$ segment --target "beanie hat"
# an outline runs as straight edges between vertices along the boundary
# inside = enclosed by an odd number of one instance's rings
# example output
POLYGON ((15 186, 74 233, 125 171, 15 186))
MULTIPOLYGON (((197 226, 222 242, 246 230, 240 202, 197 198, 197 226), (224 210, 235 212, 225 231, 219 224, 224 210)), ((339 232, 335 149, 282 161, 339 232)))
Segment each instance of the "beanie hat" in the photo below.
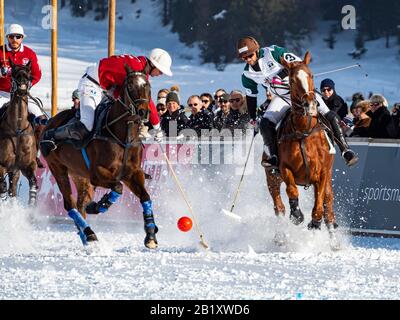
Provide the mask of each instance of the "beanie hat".
POLYGON ((169 92, 166 98, 166 103, 171 102, 169 101, 173 101, 179 104, 180 104, 179 98, 177 93, 174 91, 170 91, 172 92, 169 92))
POLYGON ((73 91, 72 96, 73 99, 80 99, 79 94, 79 90, 77 89, 73 91))
POLYGON ((321 88, 328 87, 332 89, 335 90, 335 84, 333 80, 327 78, 327 79, 322 80, 321 83, 320 87, 321 91, 323 89, 321 88))

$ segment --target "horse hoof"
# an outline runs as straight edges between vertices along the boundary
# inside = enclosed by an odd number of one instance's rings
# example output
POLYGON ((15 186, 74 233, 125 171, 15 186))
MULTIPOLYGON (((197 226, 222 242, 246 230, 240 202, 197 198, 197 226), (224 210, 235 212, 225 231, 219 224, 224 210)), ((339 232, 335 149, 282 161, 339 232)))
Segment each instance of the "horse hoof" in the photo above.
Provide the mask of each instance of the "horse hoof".
POLYGON ((298 209, 294 211, 291 211, 290 216, 290 220, 291 220, 293 224, 297 225, 301 224, 304 220, 304 216, 300 209, 298 209))
POLYGON ((86 227, 84 231, 85 237, 86 235, 86 240, 87 242, 91 242, 98 241, 98 239, 96 235, 92 229, 90 227, 86 227))
POLYGON ((99 208, 97 202, 93 201, 92 201, 86 205, 85 210, 87 214, 99 214, 99 208))
POLYGON ((321 224, 320 220, 319 222, 314 220, 310 220, 312 221, 308 224, 308 229, 311 230, 320 230, 321 228, 321 224))
POLYGON ((147 248, 152 249, 156 249, 158 247, 158 243, 156 239, 155 234, 147 234, 145 240, 144 239, 144 244, 147 248))

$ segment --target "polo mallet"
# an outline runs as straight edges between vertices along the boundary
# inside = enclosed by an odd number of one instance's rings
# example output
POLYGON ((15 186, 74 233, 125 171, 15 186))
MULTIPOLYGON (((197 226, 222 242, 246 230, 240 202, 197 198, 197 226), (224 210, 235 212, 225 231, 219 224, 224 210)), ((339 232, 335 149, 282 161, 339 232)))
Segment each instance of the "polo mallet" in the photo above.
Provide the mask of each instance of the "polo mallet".
MULTIPOLYGON (((1 30, 1 35, 0 35, 3 48, 3 64, 1 67, 1 69, 5 68, 6 59, 6 55, 5 54, 6 48, 4 28, 4 1, 2 0, 0 2, 1 6, 0 10, 2 11, 0 12, 1 18, 0 26, 1 30)), ((3 70, 0 71, 3 73, 3 70)))
POLYGON ((237 189, 236 189, 234 197, 230 211, 223 209, 220 211, 224 214, 240 222, 242 218, 242 217, 234 213, 233 212, 239 192, 241 186, 244 178, 245 172, 250 155, 255 138, 258 132, 259 131, 254 131, 250 146, 244 166, 243 170, 237 189))
MULTIPOLYGON (((314 76, 319 76, 327 74, 341 71, 357 67, 359 67, 361 70, 362 68, 361 64, 357 63, 356 64, 345 67, 340 68, 329 71, 318 73, 314 74, 314 76)), ((368 77, 368 73, 365 73, 365 76, 368 77)))
POLYGON ((200 244, 206 249, 210 248, 209 247, 205 241, 204 238, 203 233, 202 233, 195 217, 194 211, 193 210, 182 187, 176 174, 168 157, 161 143, 159 143, 160 148, 166 161, 169 168, 173 176, 175 182, 186 204, 193 219, 196 228, 199 234, 200 238, 200 244))

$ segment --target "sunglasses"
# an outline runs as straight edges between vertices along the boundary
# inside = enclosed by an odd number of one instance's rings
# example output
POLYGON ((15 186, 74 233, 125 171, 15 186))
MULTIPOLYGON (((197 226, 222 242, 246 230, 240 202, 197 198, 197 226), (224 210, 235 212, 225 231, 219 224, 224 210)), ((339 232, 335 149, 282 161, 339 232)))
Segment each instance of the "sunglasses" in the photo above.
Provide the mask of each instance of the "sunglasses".
POLYGON ((216 100, 220 99, 223 95, 215 95, 214 98, 216 100))
POLYGON ((199 105, 196 103, 193 104, 188 104, 189 107, 193 107, 194 106, 195 107, 199 105))
POLYGON ((230 101, 224 100, 222 100, 221 98, 220 103, 222 104, 226 104, 230 101))
POLYGON ((328 91, 329 92, 333 90, 330 88, 323 88, 321 91, 323 92, 328 91))
POLYGON ((375 107, 380 106, 380 103, 372 103, 369 105, 375 107))
POLYGON ((231 103, 235 102, 238 103, 242 100, 240 98, 237 98, 233 99, 229 99, 229 102, 231 103))
POLYGON ((254 58, 252 57, 256 54, 254 53, 252 53, 246 56, 242 56, 244 57, 241 59, 246 60, 247 60, 251 58, 254 58))
POLYGON ((210 100, 201 100, 203 104, 204 103, 205 104, 210 102, 210 100))
POLYGON ((24 35, 8 35, 8 38, 11 39, 18 39, 18 40, 24 37, 22 36, 24 35))

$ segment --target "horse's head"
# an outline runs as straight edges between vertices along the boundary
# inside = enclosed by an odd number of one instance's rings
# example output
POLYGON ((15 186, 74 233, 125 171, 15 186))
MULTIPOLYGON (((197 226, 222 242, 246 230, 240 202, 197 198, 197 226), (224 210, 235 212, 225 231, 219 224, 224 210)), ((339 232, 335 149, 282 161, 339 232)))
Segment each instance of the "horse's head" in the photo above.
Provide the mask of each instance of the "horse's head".
POLYGON ((11 68, 11 72, 12 86, 11 93, 16 93, 19 95, 26 95, 28 94, 31 87, 32 76, 31 73, 31 61, 30 61, 25 65, 15 65, 11 60, 9 61, 11 68))
POLYGON ((281 64, 288 70, 292 104, 292 108, 296 111, 302 112, 304 114, 315 116, 317 115, 317 111, 318 103, 315 96, 313 75, 308 66, 310 62, 311 58, 309 51, 307 51, 304 58, 302 62, 296 61, 292 62, 288 62, 281 57, 281 64))
POLYGON ((149 106, 151 93, 151 88, 146 76, 144 73, 140 72, 133 71, 129 66, 125 65, 126 74, 124 94, 125 103, 131 113, 131 115, 139 117, 141 122, 147 122, 149 118, 150 108, 149 106))

